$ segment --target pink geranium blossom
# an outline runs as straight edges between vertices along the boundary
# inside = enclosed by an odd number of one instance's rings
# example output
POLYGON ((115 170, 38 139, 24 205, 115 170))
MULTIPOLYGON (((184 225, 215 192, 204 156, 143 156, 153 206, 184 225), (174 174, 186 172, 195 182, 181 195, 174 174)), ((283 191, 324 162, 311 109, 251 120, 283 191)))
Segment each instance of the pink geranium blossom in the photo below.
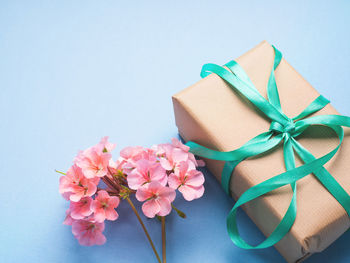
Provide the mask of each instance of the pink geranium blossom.
POLYGON ((140 146, 137 146, 133 147, 127 147, 121 150, 120 154, 120 158, 118 159, 120 163, 120 167, 122 167, 124 173, 128 174, 135 168, 136 164, 139 160, 146 160, 154 162, 157 161, 157 158, 154 151, 152 149, 146 148, 140 146))
POLYGON ((118 218, 118 214, 115 210, 115 209, 119 204, 120 201, 118 197, 114 196, 110 196, 105 190, 99 190, 97 196, 95 199, 92 203, 92 209, 94 213, 94 217, 97 222, 103 222, 105 219, 114 221, 118 218))
POLYGON ((137 200, 141 202, 147 200, 142 206, 142 210, 145 215, 150 218, 153 218, 155 215, 164 216, 168 215, 171 211, 171 204, 174 200, 176 195, 175 190, 171 188, 163 186, 158 182, 152 182, 143 186, 142 186, 137 190, 136 195, 137 200))
POLYGON ((109 162, 111 158, 111 154, 107 152, 103 152, 97 147, 92 147, 84 151, 79 152, 78 156, 75 158, 75 162, 77 166, 81 167, 84 174, 87 178, 101 177, 105 176, 108 172, 108 168, 109 162))
POLYGON ((178 167, 180 163, 186 161, 184 162, 192 163, 195 167, 198 166, 204 166, 204 162, 200 160, 196 160, 193 154, 189 152, 189 147, 183 144, 178 140, 175 138, 172 139, 172 144, 161 144, 154 146, 153 147, 157 155, 160 159, 160 162, 164 169, 168 171, 173 171, 178 167))
POLYGON ((204 182, 204 178, 203 174, 199 171, 195 169, 191 168, 187 162, 183 162, 179 164, 179 169, 175 170, 175 172, 169 175, 168 183, 170 187, 174 189, 178 189, 182 194, 185 200, 190 201, 194 199, 200 198, 204 192, 204 188, 203 184, 204 182))
POLYGON ((181 142, 181 141, 175 138, 172 138, 172 145, 176 148, 183 150, 183 151, 188 153, 188 160, 192 162, 196 166, 201 167, 205 166, 205 164, 203 160, 196 160, 194 155, 193 154, 189 152, 190 148, 191 147, 189 147, 181 142))
POLYGON ((179 163, 184 161, 188 161, 188 153, 179 148, 174 147, 170 144, 165 144, 159 147, 163 149, 163 150, 165 154, 163 157, 160 157, 160 163, 165 170, 171 171, 175 169, 178 165, 179 163))
POLYGON ((124 158, 126 160, 134 160, 136 161, 142 158, 143 153, 144 155, 145 149, 145 148, 141 146, 130 146, 125 148, 120 151, 120 157, 124 158))
POLYGON ((81 198, 87 196, 91 196, 95 193, 97 189, 97 185, 99 181, 99 178, 88 179, 84 175, 81 168, 74 164, 68 171, 66 175, 60 177, 59 192, 66 197, 70 196, 69 197, 70 200, 74 202, 78 202, 81 198))
POLYGON ((130 188, 136 190, 141 186, 146 183, 153 182, 151 181, 156 181, 160 183, 161 185, 165 186, 167 182, 167 177, 165 169, 157 162, 156 162, 143 159, 137 161, 135 165, 135 167, 127 177, 127 181, 130 188))
POLYGON ((93 199, 90 197, 89 196, 82 198, 80 201, 76 202, 70 202, 70 216, 74 219, 82 219, 92 214, 93 210, 92 212, 91 206, 93 199))
POLYGON ((100 245, 104 244, 106 242, 106 238, 105 237, 102 233, 104 230, 105 225, 102 223, 95 222, 91 219, 81 219, 83 220, 78 220, 73 222, 72 227, 72 231, 73 235, 77 238, 80 244, 85 246, 100 245))

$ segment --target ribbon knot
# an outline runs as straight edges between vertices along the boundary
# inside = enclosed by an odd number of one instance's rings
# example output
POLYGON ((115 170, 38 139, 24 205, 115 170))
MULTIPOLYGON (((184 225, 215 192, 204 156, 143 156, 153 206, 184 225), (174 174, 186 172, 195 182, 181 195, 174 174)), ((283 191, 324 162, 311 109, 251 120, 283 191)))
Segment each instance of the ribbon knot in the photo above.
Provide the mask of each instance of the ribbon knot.
POLYGON ((295 124, 293 120, 292 119, 288 119, 290 120, 284 125, 276 121, 272 121, 270 126, 269 130, 278 133, 287 134, 293 137, 294 134, 296 130, 295 128, 295 124))
POLYGON ((297 191, 297 181, 310 174, 314 175, 337 201, 339 202, 350 217, 350 196, 327 170, 323 166, 336 154, 344 138, 344 132, 342 126, 350 127, 350 117, 337 115, 323 115, 308 117, 326 106, 330 101, 320 95, 313 101, 298 115, 292 118, 287 117, 282 111, 274 72, 280 63, 283 55, 273 46, 275 53, 274 63, 267 86, 267 94, 268 100, 261 95, 241 66, 236 61, 231 61, 223 67, 213 64, 205 64, 202 69, 201 74, 203 78, 213 73, 216 74, 229 84, 231 88, 237 91, 246 98, 271 120, 271 125, 269 131, 260 134, 250 140, 239 148, 232 151, 223 152, 210 149, 191 141, 186 143, 192 153, 208 159, 226 161, 221 176, 221 184, 226 193, 230 195, 230 180, 236 165, 248 158, 260 155, 278 146, 283 142, 283 152, 286 171, 246 190, 238 199, 227 218, 227 230, 232 241, 241 248, 252 249, 267 248, 277 243, 287 234, 294 223, 297 211, 296 195, 297 191), (237 209, 243 205, 267 193, 286 185, 290 186, 293 193, 289 206, 283 218, 273 232, 262 242, 255 246, 250 245, 243 240, 239 233, 236 218, 237 209), (323 156, 317 158, 295 139, 311 125, 323 125, 335 132, 339 138, 339 143, 337 147, 323 156), (296 168, 295 153, 300 157, 304 164, 296 168))

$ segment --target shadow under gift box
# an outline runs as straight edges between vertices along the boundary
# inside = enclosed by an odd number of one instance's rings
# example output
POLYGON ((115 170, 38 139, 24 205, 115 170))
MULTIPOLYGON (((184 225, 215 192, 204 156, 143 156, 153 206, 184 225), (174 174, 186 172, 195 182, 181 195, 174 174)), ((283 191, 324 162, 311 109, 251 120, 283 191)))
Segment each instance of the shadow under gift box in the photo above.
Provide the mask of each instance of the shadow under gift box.
MULTIPOLYGON (((217 75, 212 74, 173 96, 173 102, 176 122, 180 135, 187 141, 193 141, 210 148, 221 151, 230 151, 238 148, 258 134, 268 131, 271 121, 260 112, 254 108, 252 104, 242 97, 217 75)), ((294 224, 289 232, 275 247, 288 262, 298 262, 305 259, 313 253, 322 251, 333 242, 349 228, 350 222, 345 210, 314 176, 310 174, 297 182, 297 216, 294 224)), ((230 183, 231 194, 235 200, 247 189, 285 171, 282 146, 263 155, 243 161, 236 167, 230 183)), ((275 72, 276 80, 283 112, 289 117, 294 117, 307 107, 320 94, 283 59, 275 72)), ((244 210, 264 234, 268 236, 275 228, 284 216, 292 197, 292 190, 290 186, 284 186, 243 206, 244 210)), ((274 59, 274 50, 268 42, 264 41, 240 57, 236 60, 244 69, 261 95, 267 98, 267 85, 274 59)), ((328 128, 321 126, 308 128, 303 134, 295 138, 317 158, 334 149, 339 143, 338 137, 328 128)), ((344 128, 345 138, 337 154, 324 166, 349 194, 350 192, 350 129, 344 128)), ((207 166, 220 182, 224 161, 206 160, 207 166)), ((339 114, 329 103, 326 107, 313 115, 339 114)), ((303 163, 296 158, 297 167, 303 163)))

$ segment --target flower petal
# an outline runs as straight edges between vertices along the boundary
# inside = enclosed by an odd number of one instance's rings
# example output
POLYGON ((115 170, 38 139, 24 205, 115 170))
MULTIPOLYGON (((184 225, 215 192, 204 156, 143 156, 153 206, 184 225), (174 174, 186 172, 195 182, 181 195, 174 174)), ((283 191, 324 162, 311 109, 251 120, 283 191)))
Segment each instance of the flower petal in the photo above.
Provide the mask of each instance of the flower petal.
POLYGON ((190 201, 200 198, 203 195, 204 191, 204 187, 202 186, 197 187, 193 187, 185 185, 184 185, 180 187, 179 190, 182 194, 185 200, 190 201))
POLYGON ((158 200, 157 201, 160 207, 160 210, 157 215, 161 216, 165 216, 169 214, 170 214, 172 208, 171 206, 171 202, 166 198, 161 198, 158 200))
POLYGON ((188 153, 178 148, 174 148, 172 152, 172 156, 173 162, 177 163, 188 160, 188 153))
POLYGON ((169 187, 163 187, 158 190, 159 196, 161 198, 166 198, 171 202, 175 199, 176 195, 176 193, 174 189, 169 187))
POLYGON ((120 202, 120 201, 119 197, 115 196, 113 196, 109 198, 109 205, 114 208, 118 207, 118 206, 120 202))
POLYGON ((160 163, 164 169, 169 171, 173 169, 173 167, 169 161, 170 160, 168 160, 165 158, 160 158, 160 163))
POLYGON ((142 175, 139 174, 137 170, 133 170, 127 177, 127 179, 128 185, 131 189, 136 190, 146 182, 142 175))
POLYGON ((168 178, 168 183, 169 187, 174 188, 172 189, 176 189, 181 185, 181 181, 180 181, 178 176, 173 173, 171 173, 168 178))
POLYGON ((159 182, 162 186, 165 186, 167 184, 167 180, 166 171, 161 165, 157 164, 157 165, 151 168, 150 171, 150 177, 151 181, 155 181, 159 182))
POLYGON ((117 219, 119 215, 118 214, 114 209, 108 209, 105 211, 106 217, 106 219, 109 220, 113 221, 117 219))
POLYGON ((91 196, 95 194, 97 189, 97 185, 93 182, 90 179, 89 182, 87 184, 87 189, 86 194, 87 196, 91 196))
POLYGON ((97 194, 97 198, 95 199, 100 200, 108 199, 110 197, 108 193, 104 190, 99 190, 97 194))
POLYGON ((159 214, 160 209, 161 209, 159 204, 153 199, 146 202, 142 205, 142 210, 146 217, 153 218, 158 212, 159 214))
POLYGON ((205 164, 204 160, 200 159, 199 159, 197 160, 196 160, 198 168, 199 167, 204 167, 205 165, 205 164))
POLYGON ((172 138, 172 142, 173 146, 181 149, 186 152, 188 152, 190 148, 191 147, 189 147, 181 142, 181 141, 176 138, 172 138))
POLYGON ((106 238, 101 232, 97 232, 99 233, 96 233, 95 240, 95 244, 98 245, 102 245, 106 242, 106 238))
POLYGON ((136 196, 135 194, 137 200, 141 202, 146 200, 152 196, 152 192, 151 194, 150 192, 146 186, 144 186, 139 188, 138 188, 136 192, 136 196))
POLYGON ((197 170, 192 170, 187 173, 187 176, 185 184, 191 186, 199 187, 199 186, 203 185, 203 184, 205 180, 203 175, 202 172, 201 172, 197 170))
POLYGON ((81 190, 80 192, 72 193, 69 198, 70 198, 71 201, 76 202, 81 201, 79 200, 83 197, 83 193, 81 190))
POLYGON ((106 218, 106 215, 104 209, 97 209, 94 214, 94 218, 96 222, 102 223, 106 218))

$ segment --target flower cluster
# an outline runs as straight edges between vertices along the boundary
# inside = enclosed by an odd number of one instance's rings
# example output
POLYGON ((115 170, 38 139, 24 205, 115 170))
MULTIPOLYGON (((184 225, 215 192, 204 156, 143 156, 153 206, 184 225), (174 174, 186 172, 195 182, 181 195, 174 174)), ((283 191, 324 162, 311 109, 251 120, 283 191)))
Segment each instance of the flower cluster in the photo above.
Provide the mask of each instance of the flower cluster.
POLYGON ((151 148, 135 147, 128 147, 121 151, 118 163, 127 175, 127 181, 130 188, 136 191, 136 197, 138 201, 146 201, 142 206, 142 211, 146 216, 151 218, 156 215, 161 216, 165 216, 169 214, 171 210, 171 204, 175 198, 175 190, 179 190, 188 202, 201 197, 204 192, 204 177, 202 173, 195 168, 198 166, 204 166, 203 162, 196 160, 193 154, 189 152, 189 147, 183 144, 178 140, 174 138, 171 144, 162 144, 156 145, 151 148))
POLYGON ((107 240, 103 234, 105 220, 115 220, 119 217, 116 211, 121 199, 127 198, 134 193, 138 201, 143 202, 142 210, 146 217, 165 216, 171 212, 173 202, 176 196, 176 189, 180 192, 186 201, 191 201, 201 197, 204 192, 204 175, 195 168, 204 165, 203 161, 195 159, 194 155, 189 152, 189 148, 176 139, 172 139, 172 143, 155 145, 150 148, 146 148, 138 146, 125 148, 120 152, 120 156, 116 161, 112 160, 111 152, 116 146, 108 141, 108 137, 104 137, 98 144, 78 153, 73 164, 64 176, 60 177, 59 191, 66 200, 70 201, 70 205, 66 213, 64 224, 72 226, 72 232, 81 245, 101 245, 107 240), (101 188, 103 184, 99 181, 103 181, 105 188, 101 188))
POLYGON ((109 161, 111 160, 111 156, 110 152, 116 145, 110 144, 107 137, 103 137, 100 143, 83 151, 79 152, 73 164, 65 175, 60 178, 59 191, 65 199, 69 200, 70 204, 69 208, 66 212, 66 217, 64 224, 72 226, 72 233, 78 240, 81 245, 92 245, 96 244, 100 245, 106 242, 106 238, 102 233, 104 229, 104 220, 115 220, 119 217, 115 209, 120 201, 118 196, 110 196, 107 191, 98 189, 99 180, 108 174, 109 161))

